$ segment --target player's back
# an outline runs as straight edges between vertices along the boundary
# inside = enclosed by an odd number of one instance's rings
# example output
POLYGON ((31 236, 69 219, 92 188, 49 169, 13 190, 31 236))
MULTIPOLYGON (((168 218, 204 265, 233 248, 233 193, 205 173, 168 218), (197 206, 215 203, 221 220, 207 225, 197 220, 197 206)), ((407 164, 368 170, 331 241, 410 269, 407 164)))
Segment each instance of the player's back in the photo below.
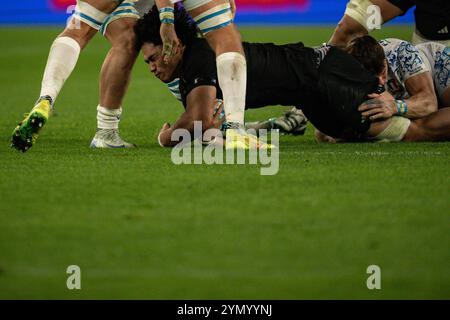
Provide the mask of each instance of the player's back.
POLYGON ((304 47, 302 43, 280 45, 276 45, 272 43, 243 43, 247 61, 247 106, 251 108, 269 105, 291 105, 295 102, 299 103, 305 90, 313 83, 317 80, 317 65, 316 56, 313 49, 304 47))

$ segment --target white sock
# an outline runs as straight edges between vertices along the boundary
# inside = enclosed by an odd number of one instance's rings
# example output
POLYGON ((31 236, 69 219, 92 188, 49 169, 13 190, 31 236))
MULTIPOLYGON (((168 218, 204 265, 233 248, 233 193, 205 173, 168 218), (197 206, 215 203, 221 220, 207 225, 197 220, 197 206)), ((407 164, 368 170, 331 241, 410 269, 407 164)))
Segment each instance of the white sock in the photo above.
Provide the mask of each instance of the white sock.
POLYGON ((72 72, 77 62, 81 49, 77 41, 69 37, 59 37, 54 41, 49 54, 43 78, 40 96, 50 96, 54 102, 63 86, 66 80, 72 72))
POLYGON ((118 129, 121 115, 122 113, 122 108, 115 109, 111 109, 103 107, 99 105, 97 108, 97 128, 100 129, 118 129))
POLYGON ((219 84, 223 94, 224 108, 227 122, 232 122, 244 125, 245 102, 246 96, 247 72, 246 59, 242 54, 235 52, 227 52, 216 57, 219 84))

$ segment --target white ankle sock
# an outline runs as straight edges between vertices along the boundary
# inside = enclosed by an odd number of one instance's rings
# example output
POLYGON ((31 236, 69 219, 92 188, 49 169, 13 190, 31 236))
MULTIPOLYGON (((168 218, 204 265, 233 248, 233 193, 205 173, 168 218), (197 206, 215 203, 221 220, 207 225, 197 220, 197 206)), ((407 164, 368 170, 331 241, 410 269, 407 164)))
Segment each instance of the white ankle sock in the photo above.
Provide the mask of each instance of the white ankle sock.
POLYGON ((227 122, 234 122, 243 125, 244 123, 245 103, 246 95, 247 73, 246 59, 242 54, 235 52, 227 52, 216 57, 219 84, 223 94, 224 108, 227 122))
POLYGON ((103 107, 99 105, 97 108, 97 128, 100 129, 118 129, 120 120, 120 117, 122 113, 122 108, 116 109, 111 109, 103 107))
POLYGON ((65 82, 72 72, 77 62, 81 49, 77 41, 69 37, 59 37, 54 41, 49 54, 43 78, 40 96, 50 96, 54 102, 65 82))

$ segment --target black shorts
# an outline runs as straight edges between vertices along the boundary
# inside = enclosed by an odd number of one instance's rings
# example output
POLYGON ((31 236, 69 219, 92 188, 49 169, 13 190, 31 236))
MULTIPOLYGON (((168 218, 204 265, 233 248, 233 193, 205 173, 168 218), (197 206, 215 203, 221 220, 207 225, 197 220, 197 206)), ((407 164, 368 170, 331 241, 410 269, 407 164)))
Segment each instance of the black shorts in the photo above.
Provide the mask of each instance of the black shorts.
POLYGON ((378 79, 368 71, 354 58, 350 55, 336 48, 331 48, 325 58, 321 63, 318 70, 319 80, 311 90, 309 97, 302 105, 302 109, 306 116, 316 128, 328 135, 339 138, 356 139, 363 138, 370 126, 370 122, 363 119, 361 114, 357 109, 367 98, 368 94, 376 92, 378 87, 378 79))

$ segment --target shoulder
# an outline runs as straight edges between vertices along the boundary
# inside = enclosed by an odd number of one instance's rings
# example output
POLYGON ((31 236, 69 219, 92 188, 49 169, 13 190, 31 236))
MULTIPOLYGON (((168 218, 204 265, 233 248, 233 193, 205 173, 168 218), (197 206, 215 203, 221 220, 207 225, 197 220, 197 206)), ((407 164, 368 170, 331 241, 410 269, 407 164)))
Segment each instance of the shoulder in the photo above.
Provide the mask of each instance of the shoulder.
POLYGON ((389 38, 381 40, 380 39, 379 43, 383 48, 385 52, 386 56, 387 55, 398 52, 399 48, 407 46, 409 44, 410 46, 410 43, 406 41, 400 39, 392 38, 389 38))
POLYGON ((425 63, 422 56, 417 48, 410 43, 404 40, 396 39, 391 38, 379 41, 385 52, 386 58, 391 69, 395 72, 401 74, 404 80, 412 76, 430 70, 425 63))
POLYGON ((183 101, 185 101, 189 93, 196 87, 204 85, 209 85, 217 87, 218 83, 217 78, 216 63, 216 59, 214 51, 209 46, 205 39, 197 39, 186 48, 183 57, 182 70, 180 80, 180 90, 183 101))
MULTIPOLYGON (((206 40, 207 39, 197 39, 195 40, 187 46, 183 55, 183 67, 188 66, 191 64, 201 64, 202 60, 200 59, 205 59, 210 60, 215 58, 214 51, 210 47, 206 40)), ((208 62, 207 60, 203 62, 208 62)))

